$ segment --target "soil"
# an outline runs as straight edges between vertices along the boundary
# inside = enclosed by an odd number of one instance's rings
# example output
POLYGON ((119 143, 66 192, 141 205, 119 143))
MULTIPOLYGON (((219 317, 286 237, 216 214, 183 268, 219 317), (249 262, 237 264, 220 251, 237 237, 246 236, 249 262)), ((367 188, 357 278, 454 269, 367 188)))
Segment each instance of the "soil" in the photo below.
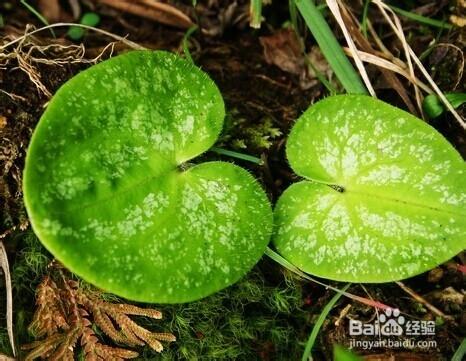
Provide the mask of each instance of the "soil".
MULTIPOLYGON (((257 167, 239 159, 235 161, 253 172, 264 184, 273 202, 290 183, 297 179, 287 164, 284 152, 284 141, 294 121, 311 103, 328 94, 322 84, 318 82, 306 90, 301 89, 299 76, 282 70, 266 61, 259 37, 272 34, 275 28, 287 18, 288 14, 272 15, 272 8, 265 17, 272 20, 257 31, 245 26, 233 27, 214 37, 193 34, 191 51, 194 61, 214 79, 223 94, 229 116, 224 134, 218 145, 262 158, 265 164, 257 167), (257 141, 256 129, 260 128, 266 145, 257 141)), ((33 130, 48 100, 46 95, 39 91, 26 72, 20 69, 15 58, 3 67, 0 65, 0 124, 0 209, 1 214, 0 233, 8 232, 5 242, 12 268, 24 245, 22 235, 27 231, 27 216, 22 203, 21 177, 26 149, 33 130)), ((403 312, 417 319, 437 321, 437 333, 431 338, 437 342, 437 347, 426 351, 419 348, 397 352, 385 349, 359 350, 361 354, 370 355, 370 360, 388 360, 391 354, 396 354, 396 360, 449 360, 465 335, 466 319, 464 303, 448 296, 447 289, 453 289, 460 295, 465 289, 465 275, 456 266, 465 262, 461 254, 455 259, 429 272, 403 282, 453 319, 442 321, 394 283, 375 285, 352 285, 349 292, 365 297, 371 297, 388 305, 395 305, 403 312)), ((130 40, 152 49, 165 49, 182 53, 182 40, 185 32, 131 15, 111 12, 102 18, 101 28, 123 36, 130 33, 130 40)), ((319 334, 317 351, 314 355, 316 360, 329 360, 334 344, 349 345, 347 317, 370 320, 375 317, 373 308, 344 298, 332 311, 319 334), (340 323, 335 324, 341 313, 350 304, 349 311, 340 323)), ((447 69, 457 69, 460 60, 450 49, 436 48, 426 59, 434 67, 433 76, 444 91, 462 91, 463 80, 457 80, 458 72, 447 69), (452 84, 460 84, 452 90, 452 84)), ((309 323, 302 325, 300 342, 304 344, 310 331, 312 322, 334 293, 317 285, 301 283, 303 291, 301 312, 309 314, 309 323)), ((67 80, 90 64, 69 62, 64 64, 36 64, 36 70, 45 88, 52 94, 67 80)), ((440 132, 466 157, 466 135, 450 115, 445 114, 430 123, 440 132)), ((19 5, 13 5, 4 15, 6 24, 0 34, 22 33, 27 22, 41 26, 32 14, 19 5)), ((87 60, 95 57, 110 41, 102 35, 89 32, 84 39, 87 60)), ((426 28, 416 29, 416 23, 409 23, 411 34, 425 34, 410 40, 418 53, 427 48, 430 40, 437 35, 434 30, 426 28)), ((58 40, 43 32, 34 38, 34 44, 73 44, 68 40, 63 40, 63 31, 57 30, 58 40)), ((257 360, 274 360, 274 345, 257 339, 258 347, 257 360)), ((381 98, 396 105, 402 106, 393 90, 380 83, 377 88, 381 98)), ((272 284, 282 282, 275 279, 274 272, 281 274, 276 265, 264 262, 259 265, 272 284)), ((440 34, 442 41, 461 47, 463 40, 461 33, 440 34)), ((20 302, 29 318, 35 304, 30 292, 15 297, 27 297, 20 302)), ((55 59, 59 50, 40 53, 34 55, 55 59)), ((120 42, 115 45, 115 53, 125 51, 127 47, 120 42)), ((206 156, 211 159, 219 156, 209 152, 206 156)), ((459 109, 460 115, 465 116, 465 107, 459 109)), ((111 55, 108 49, 101 59, 111 55)), ((282 5, 276 5, 276 10, 282 11, 282 5)))

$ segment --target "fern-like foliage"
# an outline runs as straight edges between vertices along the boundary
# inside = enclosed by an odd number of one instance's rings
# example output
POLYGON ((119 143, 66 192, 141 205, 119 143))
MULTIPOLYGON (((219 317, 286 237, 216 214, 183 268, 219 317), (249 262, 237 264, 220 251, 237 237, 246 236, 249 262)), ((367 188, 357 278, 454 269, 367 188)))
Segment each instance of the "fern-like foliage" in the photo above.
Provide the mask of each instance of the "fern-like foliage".
POLYGON ((38 287, 36 300, 37 308, 28 330, 40 340, 22 347, 23 350, 30 350, 24 361, 31 361, 39 358, 54 361, 62 360, 66 361, 75 359, 75 351, 79 349, 85 361, 113 360, 117 361, 135 358, 139 354, 132 350, 107 345, 95 334, 95 326, 99 329, 115 343, 131 347, 147 345, 159 353, 163 350, 161 341, 172 342, 176 340, 175 336, 170 333, 154 333, 140 326, 128 316, 132 315, 149 317, 155 319, 162 319, 162 313, 153 309, 144 309, 133 305, 120 303, 113 303, 104 299, 101 293, 88 287, 84 287, 78 282, 66 276, 63 270, 59 269, 55 278, 51 275, 46 275, 38 287))

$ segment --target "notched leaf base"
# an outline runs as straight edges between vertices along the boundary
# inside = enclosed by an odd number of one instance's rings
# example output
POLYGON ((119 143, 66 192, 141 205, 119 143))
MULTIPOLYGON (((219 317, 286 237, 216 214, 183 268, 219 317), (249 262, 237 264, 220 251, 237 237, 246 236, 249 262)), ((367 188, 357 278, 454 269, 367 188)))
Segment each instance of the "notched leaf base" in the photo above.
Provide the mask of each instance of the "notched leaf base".
POLYGON ((24 188, 26 205, 33 229, 47 249, 70 270, 100 288, 126 298, 145 302, 172 303, 192 301, 206 296, 236 282, 260 259, 269 240, 272 226, 272 212, 266 195, 260 186, 246 170, 232 164, 221 162, 204 163, 184 169, 187 162, 210 148, 215 142, 223 125, 224 105, 219 90, 204 72, 185 60, 167 52, 137 51, 118 56, 88 69, 67 82, 54 96, 33 135, 26 162, 24 188))
POLYGON ((311 106, 297 122, 291 132, 287 145, 287 155, 293 170, 307 180, 290 186, 278 201, 275 212, 277 227, 274 243, 281 254, 307 272, 335 280, 358 282, 384 282, 406 278, 430 269, 454 256, 466 247, 466 167, 460 156, 446 140, 432 128, 416 117, 376 99, 360 95, 332 96, 311 106))

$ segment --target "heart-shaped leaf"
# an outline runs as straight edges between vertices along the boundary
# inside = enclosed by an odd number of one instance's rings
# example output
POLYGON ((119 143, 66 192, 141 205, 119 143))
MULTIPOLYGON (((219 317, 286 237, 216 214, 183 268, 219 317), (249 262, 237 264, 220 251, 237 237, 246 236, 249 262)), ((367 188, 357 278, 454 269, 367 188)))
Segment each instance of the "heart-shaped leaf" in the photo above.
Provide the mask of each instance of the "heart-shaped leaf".
POLYGON ((306 179, 289 187, 280 198, 275 210, 277 230, 274 241, 278 251, 291 262, 309 273, 336 280, 362 282, 383 282, 401 279, 421 273, 449 259, 466 247, 466 182, 465 165, 460 156, 440 134, 416 117, 376 99, 361 95, 341 95, 327 98, 310 107, 300 118, 292 130, 287 143, 287 156, 294 171, 306 179))
POLYGON ((49 104, 34 133, 27 156, 24 183, 25 202, 34 231, 53 255, 72 271, 95 285, 121 296, 138 301, 175 303, 194 300, 206 296, 235 282, 255 264, 263 253, 270 237, 272 214, 266 195, 250 174, 240 167, 224 162, 210 162, 193 166, 185 162, 207 150, 216 140, 222 127, 224 115, 223 100, 215 84, 198 68, 173 54, 164 52, 136 51, 115 57, 82 72, 62 86, 49 104))

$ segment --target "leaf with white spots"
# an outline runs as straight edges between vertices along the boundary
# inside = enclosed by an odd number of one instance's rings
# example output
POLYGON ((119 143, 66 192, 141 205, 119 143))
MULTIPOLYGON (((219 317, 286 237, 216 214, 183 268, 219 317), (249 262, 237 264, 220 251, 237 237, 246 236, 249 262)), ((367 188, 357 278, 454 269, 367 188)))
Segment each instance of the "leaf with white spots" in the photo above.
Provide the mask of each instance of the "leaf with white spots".
POLYGON ((24 180, 25 202, 33 228, 42 242, 56 258, 72 271, 97 286, 120 296, 139 301, 172 303, 190 301, 204 297, 237 281, 261 258, 269 239, 272 225, 272 213, 267 197, 260 186, 246 170, 232 164, 221 162, 205 163, 193 166, 185 163, 212 147, 222 129, 224 115, 223 100, 216 86, 208 76, 189 62, 167 52, 137 51, 118 56, 85 70, 62 86, 49 104, 34 133, 27 156, 24 180))
POLYGON ((280 198, 275 209, 276 231, 274 242, 279 252, 290 261, 307 272, 326 278, 343 281, 366 282, 384 282, 406 278, 430 269, 454 256, 466 248, 466 170, 464 161, 448 142, 431 127, 412 115, 373 98, 361 95, 341 95, 327 98, 310 107, 299 119, 292 130, 287 143, 287 156, 291 166, 304 180, 289 187, 280 198))

